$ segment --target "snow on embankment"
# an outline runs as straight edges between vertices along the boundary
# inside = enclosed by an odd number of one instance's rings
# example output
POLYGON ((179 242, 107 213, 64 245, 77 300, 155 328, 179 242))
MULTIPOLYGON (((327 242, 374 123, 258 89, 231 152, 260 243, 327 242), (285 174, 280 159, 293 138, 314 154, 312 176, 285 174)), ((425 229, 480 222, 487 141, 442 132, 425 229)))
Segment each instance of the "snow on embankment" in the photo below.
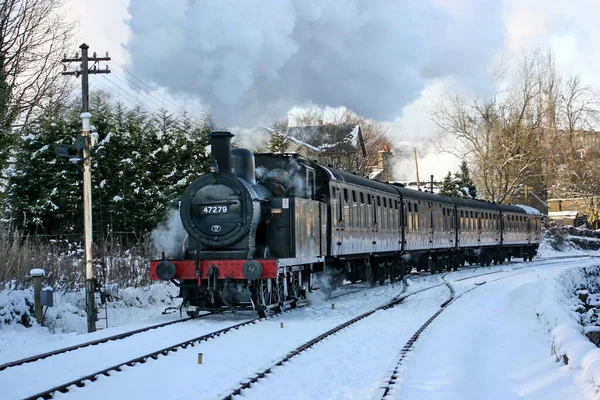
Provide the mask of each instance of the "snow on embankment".
MULTIPOLYGON (((173 285, 169 285, 162 282, 139 288, 125 288, 121 290, 116 290, 109 292, 108 309, 109 326, 113 327, 126 324, 135 320, 159 315, 167 307, 180 305, 180 300, 174 298, 177 294, 177 288, 173 285)), ((84 290, 68 292, 54 292, 54 307, 45 308, 43 323, 50 333, 87 333, 87 318, 85 310, 85 295, 84 290)), ((39 326, 35 318, 33 288, 23 290, 0 290, 0 330, 14 330, 15 325, 21 325, 27 328, 39 326)), ((104 310, 99 310, 99 317, 105 317, 104 310)), ((99 321, 98 326, 103 327, 106 321, 99 321)))
POLYGON ((563 362, 577 374, 577 379, 586 397, 596 399, 600 396, 600 349, 587 338, 586 333, 598 330, 597 322, 595 311, 600 293, 600 267, 578 268, 566 270, 554 279, 556 299, 547 299, 540 306, 541 313, 552 332, 552 353, 559 361, 563 362), (564 307, 557 306, 555 300, 558 300, 564 307))

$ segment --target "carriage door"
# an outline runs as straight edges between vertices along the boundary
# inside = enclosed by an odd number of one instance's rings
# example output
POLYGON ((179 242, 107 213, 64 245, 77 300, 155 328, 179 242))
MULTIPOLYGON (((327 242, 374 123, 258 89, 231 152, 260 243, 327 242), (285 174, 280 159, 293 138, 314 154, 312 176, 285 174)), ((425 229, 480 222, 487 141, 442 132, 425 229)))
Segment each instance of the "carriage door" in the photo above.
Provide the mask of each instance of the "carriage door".
POLYGON ((429 217, 428 238, 428 243, 427 248, 431 248, 435 246, 433 246, 434 234, 434 213, 433 206, 431 202, 428 202, 429 212, 429 217))
POLYGON ((331 184, 334 188, 334 192, 335 199, 332 200, 335 204, 331 211, 332 213, 331 218, 332 222, 331 243, 331 255, 337 255, 341 253, 343 238, 343 233, 345 225, 343 209, 344 211, 344 205, 343 188, 336 184, 331 184))

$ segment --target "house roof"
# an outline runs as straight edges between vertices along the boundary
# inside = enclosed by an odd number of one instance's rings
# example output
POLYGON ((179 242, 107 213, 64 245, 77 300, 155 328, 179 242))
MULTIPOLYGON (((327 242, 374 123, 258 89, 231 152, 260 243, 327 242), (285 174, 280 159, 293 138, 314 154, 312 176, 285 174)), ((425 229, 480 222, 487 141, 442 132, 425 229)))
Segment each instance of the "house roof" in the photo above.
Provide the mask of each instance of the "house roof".
POLYGON ((576 218, 578 214, 578 212, 576 211, 560 211, 556 212, 548 212, 548 216, 551 218, 553 217, 558 218, 562 217, 571 218, 576 218))
POLYGON ((359 148, 362 150, 363 156, 366 156, 366 150, 364 144, 360 125, 356 124, 343 124, 339 125, 300 126, 292 127, 288 127, 284 135, 299 146, 304 146, 312 151, 334 153, 354 153, 359 148))

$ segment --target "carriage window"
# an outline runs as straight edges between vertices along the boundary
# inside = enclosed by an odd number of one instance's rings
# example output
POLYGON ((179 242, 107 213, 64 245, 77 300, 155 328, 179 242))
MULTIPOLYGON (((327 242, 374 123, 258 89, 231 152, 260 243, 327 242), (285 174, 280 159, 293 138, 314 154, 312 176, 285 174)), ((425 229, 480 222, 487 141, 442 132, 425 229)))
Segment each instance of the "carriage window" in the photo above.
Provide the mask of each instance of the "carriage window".
POLYGON ((344 198, 345 202, 348 202, 348 191, 345 187, 343 190, 344 194, 344 198))
POLYGON ((356 202, 357 200, 356 191, 354 190, 352 190, 352 198, 353 202, 356 202))
POLYGON ((335 187, 332 187, 332 197, 335 197, 336 196, 336 192, 337 192, 335 187))
POLYGON ((411 203, 410 202, 406 203, 408 204, 408 211, 411 212, 412 212, 411 205, 411 203))
POLYGON ((373 204, 372 203, 372 195, 368 194, 367 195, 367 200, 369 205, 373 204))
POLYGON ((387 207, 387 198, 384 197, 383 200, 384 207, 387 207))
POLYGON ((381 200, 380 196, 377 196, 377 206, 381 206, 381 200))
POLYGON ((418 212, 418 207, 416 203, 414 206, 415 212, 418 212))
POLYGON ((360 193, 360 201, 363 205, 364 203, 364 195, 361 191, 360 193))

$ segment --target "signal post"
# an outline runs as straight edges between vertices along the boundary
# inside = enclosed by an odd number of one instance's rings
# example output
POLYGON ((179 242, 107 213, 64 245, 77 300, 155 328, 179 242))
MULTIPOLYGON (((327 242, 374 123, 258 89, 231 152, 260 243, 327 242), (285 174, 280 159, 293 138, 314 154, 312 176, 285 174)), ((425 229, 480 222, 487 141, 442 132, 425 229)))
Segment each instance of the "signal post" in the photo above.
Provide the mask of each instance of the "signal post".
POLYGON ((62 63, 81 62, 81 68, 74 71, 67 71, 66 65, 62 75, 73 75, 77 77, 82 76, 82 135, 76 139, 75 146, 63 145, 57 149, 59 155, 67 157, 74 162, 83 161, 83 191, 84 213, 85 270, 86 306, 88 332, 96 332, 97 309, 95 299, 96 282, 94 274, 92 246, 92 218, 91 155, 92 141, 90 120, 92 116, 89 112, 89 91, 88 74, 94 74, 111 73, 107 66, 104 70, 98 69, 96 64, 100 61, 111 61, 110 57, 97 57, 95 52, 92 57, 88 57, 88 45, 84 43, 80 46, 81 52, 81 59, 77 53, 74 58, 67 58, 66 53, 62 63), (93 61, 94 65, 90 69, 88 61, 93 61))

